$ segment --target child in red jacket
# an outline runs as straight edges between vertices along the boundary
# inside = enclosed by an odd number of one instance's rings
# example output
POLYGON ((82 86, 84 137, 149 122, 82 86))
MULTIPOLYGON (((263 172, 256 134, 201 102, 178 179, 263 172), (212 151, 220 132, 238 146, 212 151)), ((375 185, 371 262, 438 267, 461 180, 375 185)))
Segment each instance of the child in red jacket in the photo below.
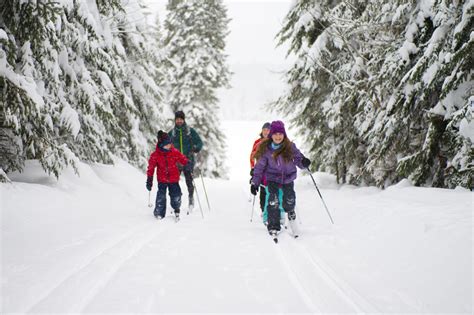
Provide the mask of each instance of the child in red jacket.
POLYGON ((170 202, 176 216, 176 220, 178 220, 180 211, 181 201, 181 189, 179 185, 180 172, 177 165, 178 163, 184 166, 188 163, 188 159, 171 145, 171 140, 167 133, 160 130, 158 133, 158 142, 155 151, 151 154, 148 163, 146 189, 151 192, 155 168, 157 168, 158 189, 155 206, 154 214, 157 219, 161 219, 165 217, 166 213, 166 191, 169 187, 170 202))

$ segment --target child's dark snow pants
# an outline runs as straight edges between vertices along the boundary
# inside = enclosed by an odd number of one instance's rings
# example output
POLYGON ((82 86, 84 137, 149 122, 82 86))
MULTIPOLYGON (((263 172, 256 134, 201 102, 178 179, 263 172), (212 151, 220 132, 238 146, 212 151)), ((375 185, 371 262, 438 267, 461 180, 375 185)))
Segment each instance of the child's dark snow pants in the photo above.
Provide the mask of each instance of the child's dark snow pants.
POLYGON ((259 195, 260 201, 260 206, 262 213, 263 213, 265 209, 266 195, 266 187, 260 187, 260 197, 259 195))
MULTIPOLYGON (((265 199, 264 203, 262 217, 264 225, 268 225, 268 211, 269 197, 268 186, 265 186, 267 187, 260 189, 264 191, 265 191, 265 199)), ((282 206, 283 202, 283 191, 281 187, 278 187, 278 196, 280 215, 280 223, 284 222, 285 218, 285 211, 282 206)))
POLYGON ((268 201, 268 223, 267 227, 269 231, 272 230, 280 230, 280 202, 278 196, 278 189, 281 188, 283 193, 282 202, 283 208, 288 215, 289 220, 295 220, 296 218, 295 207, 296 197, 294 189, 294 182, 287 184, 280 184, 273 182, 268 182, 268 190, 269 194, 268 201))
POLYGON ((154 213, 155 216, 159 216, 164 217, 166 214, 166 191, 169 187, 169 193, 171 206, 177 214, 180 212, 181 202, 181 194, 182 196, 181 189, 178 183, 158 183, 158 189, 155 206, 154 213))

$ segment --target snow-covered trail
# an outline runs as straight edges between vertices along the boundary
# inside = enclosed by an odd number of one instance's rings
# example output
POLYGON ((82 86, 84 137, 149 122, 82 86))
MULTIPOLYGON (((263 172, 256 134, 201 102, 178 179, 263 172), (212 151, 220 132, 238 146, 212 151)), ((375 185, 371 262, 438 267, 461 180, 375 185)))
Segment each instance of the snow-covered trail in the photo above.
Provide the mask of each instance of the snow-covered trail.
MULTIPOLYGON (((97 238, 83 238, 70 245, 96 249, 96 253, 88 257, 77 257, 82 261, 69 270, 61 270, 64 275, 56 280, 21 311, 38 313, 121 312, 272 312, 367 312, 375 309, 340 281, 334 279, 329 269, 316 260, 303 243, 283 234, 279 245, 275 245, 267 235, 259 217, 259 209, 255 209, 254 223, 250 223, 251 206, 240 182, 230 181, 209 186, 209 195, 223 196, 211 205, 211 211, 203 203, 204 221, 198 209, 177 223, 170 216, 162 221, 156 221, 145 206, 135 211, 144 214, 139 222, 129 225, 125 231, 118 230, 114 241, 102 247, 97 246, 97 238)), ((119 225, 123 217, 110 217, 110 226, 119 225)))
MULTIPOLYGON (((67 171, 59 181, 46 177, 35 162, 29 162, 25 173, 13 176, 14 184, 1 184, 1 237, 2 313, 90 313, 152 313, 181 312, 204 313, 434 313, 472 313, 472 221, 473 193, 462 189, 450 190, 411 187, 405 182, 385 190, 336 185, 332 176, 316 173, 317 182, 337 224, 331 225, 310 179, 302 173, 296 184, 298 217, 302 237, 294 239, 282 231, 278 245, 273 243, 260 219, 258 200, 255 204, 254 220, 250 223, 251 205, 249 195, 246 143, 229 148, 233 163, 231 180, 205 180, 212 210, 208 211, 200 178, 196 182, 204 214, 204 220, 197 206, 188 217, 185 213, 187 201, 184 194, 181 222, 175 223, 171 217, 156 221, 147 205, 148 195, 144 188, 145 175, 119 160, 115 166, 97 165, 90 167, 82 164, 80 179, 67 171)), ((241 122, 226 126, 251 133, 253 129, 241 122)), ((239 133, 229 139, 234 145, 250 138, 239 133)))
MULTIPOLYGON (((208 184, 209 195, 222 196, 211 205, 211 211, 203 203, 204 221, 198 209, 177 223, 170 216, 161 221, 156 221, 144 204, 139 208, 129 212, 128 217, 121 215, 111 216, 107 222, 110 241, 106 243, 99 240, 105 235, 82 225, 84 235, 55 248, 44 254, 44 264, 24 266, 31 271, 31 284, 41 288, 32 296, 28 296, 28 292, 18 292, 17 301, 4 300, 20 307, 5 310, 36 313, 103 312, 301 312, 336 311, 360 311, 337 284, 315 264, 303 245, 295 251, 290 244, 298 241, 282 236, 281 249, 271 241, 259 219, 259 209, 255 209, 254 223, 250 223, 249 217, 251 207, 241 183, 235 181, 217 182, 208 184), (67 255, 72 247, 78 253, 73 262, 67 255), (123 229, 116 228, 125 224, 123 229)), ((54 241, 53 230, 40 231, 54 241)), ((24 289, 28 283, 21 283, 21 279, 16 278, 15 284, 24 289)), ((32 251, 32 259, 37 259, 32 251)))

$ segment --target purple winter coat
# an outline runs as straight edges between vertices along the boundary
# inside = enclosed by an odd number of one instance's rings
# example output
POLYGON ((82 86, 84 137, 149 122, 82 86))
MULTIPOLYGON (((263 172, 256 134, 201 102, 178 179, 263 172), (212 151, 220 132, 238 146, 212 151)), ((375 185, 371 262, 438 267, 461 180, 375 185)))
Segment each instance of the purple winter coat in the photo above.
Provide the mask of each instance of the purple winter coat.
POLYGON ((294 143, 292 143, 291 147, 293 154, 293 160, 289 162, 284 161, 281 155, 275 160, 272 155, 274 151, 270 144, 268 148, 261 158, 258 161, 254 168, 254 174, 252 179, 252 183, 257 186, 261 185, 262 178, 265 174, 267 182, 275 182, 279 184, 287 184, 293 182, 297 176, 297 171, 296 166, 302 169, 304 168, 301 163, 302 159, 304 158, 303 154, 299 151, 294 143))

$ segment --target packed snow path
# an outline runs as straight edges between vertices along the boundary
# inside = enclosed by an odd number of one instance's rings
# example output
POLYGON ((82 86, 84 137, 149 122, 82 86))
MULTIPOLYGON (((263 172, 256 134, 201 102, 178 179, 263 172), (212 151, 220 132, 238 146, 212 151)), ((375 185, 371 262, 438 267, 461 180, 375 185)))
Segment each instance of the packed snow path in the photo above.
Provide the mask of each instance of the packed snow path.
MULTIPOLYGON (((432 311, 457 307, 457 311, 469 311, 470 270, 469 239, 462 239, 471 227, 469 212, 461 211, 471 203, 466 192, 439 191, 447 203, 459 204, 458 209, 448 212, 444 205, 438 206, 437 216, 428 217, 429 211, 422 211, 427 205, 413 199, 414 195, 397 202, 398 206, 390 208, 389 204, 395 201, 389 192, 373 192, 378 198, 366 193, 354 194, 355 190, 340 191, 322 190, 327 199, 338 205, 333 226, 309 189, 300 194, 301 237, 295 240, 282 231, 279 244, 274 244, 266 233, 256 205, 254 222, 250 222, 251 206, 245 184, 237 181, 207 181, 212 211, 203 202, 204 220, 198 209, 177 223, 170 217, 157 222, 146 205, 146 194, 141 193, 143 202, 132 207, 125 197, 104 196, 108 202, 92 207, 93 202, 84 202, 86 209, 55 207, 53 189, 39 185, 17 184, 3 189, 7 210, 3 214, 3 312, 10 312, 225 312, 349 312, 432 311), (355 205, 342 211, 342 204, 351 202, 338 200, 345 193, 355 205), (400 216, 393 212, 395 208, 405 208, 411 204, 411 214, 402 210, 400 216), (19 198, 26 192, 35 194, 35 201, 19 198), (48 199, 49 208, 36 207, 48 199), (394 228, 399 229, 399 235, 392 235, 394 228), (379 215, 373 206, 380 204, 379 215), (364 216, 353 214, 364 210, 364 216), (464 206, 457 198, 464 198, 464 206)), ((96 198, 99 192, 90 190, 87 198, 96 198)), ((399 188, 400 192, 409 192, 412 188, 399 188)), ((427 202, 432 194, 425 190, 427 202)), ((73 203, 78 198, 69 196, 73 203)))
POLYGON ((336 185, 332 177, 325 174, 314 175, 336 223, 331 225, 310 179, 302 173, 296 184, 298 217, 301 237, 295 240, 283 230, 278 244, 273 243, 259 217, 258 200, 255 205, 254 221, 250 222, 251 208, 248 179, 236 178, 227 181, 205 179, 212 210, 208 211, 200 179, 195 179, 205 218, 202 219, 198 206, 188 217, 185 213, 187 202, 184 194, 182 220, 176 224, 171 216, 157 222, 147 206, 148 194, 145 190, 145 175, 119 160, 116 166, 81 166, 81 178, 67 172, 59 181, 45 177, 37 163, 29 162, 25 172, 12 177, 14 184, 1 184, 2 226, 2 313, 59 313, 73 312, 118 313, 166 312, 219 313, 335 313, 422 313, 472 313, 472 192, 462 189, 452 190, 417 188, 405 182, 385 190, 336 185))

